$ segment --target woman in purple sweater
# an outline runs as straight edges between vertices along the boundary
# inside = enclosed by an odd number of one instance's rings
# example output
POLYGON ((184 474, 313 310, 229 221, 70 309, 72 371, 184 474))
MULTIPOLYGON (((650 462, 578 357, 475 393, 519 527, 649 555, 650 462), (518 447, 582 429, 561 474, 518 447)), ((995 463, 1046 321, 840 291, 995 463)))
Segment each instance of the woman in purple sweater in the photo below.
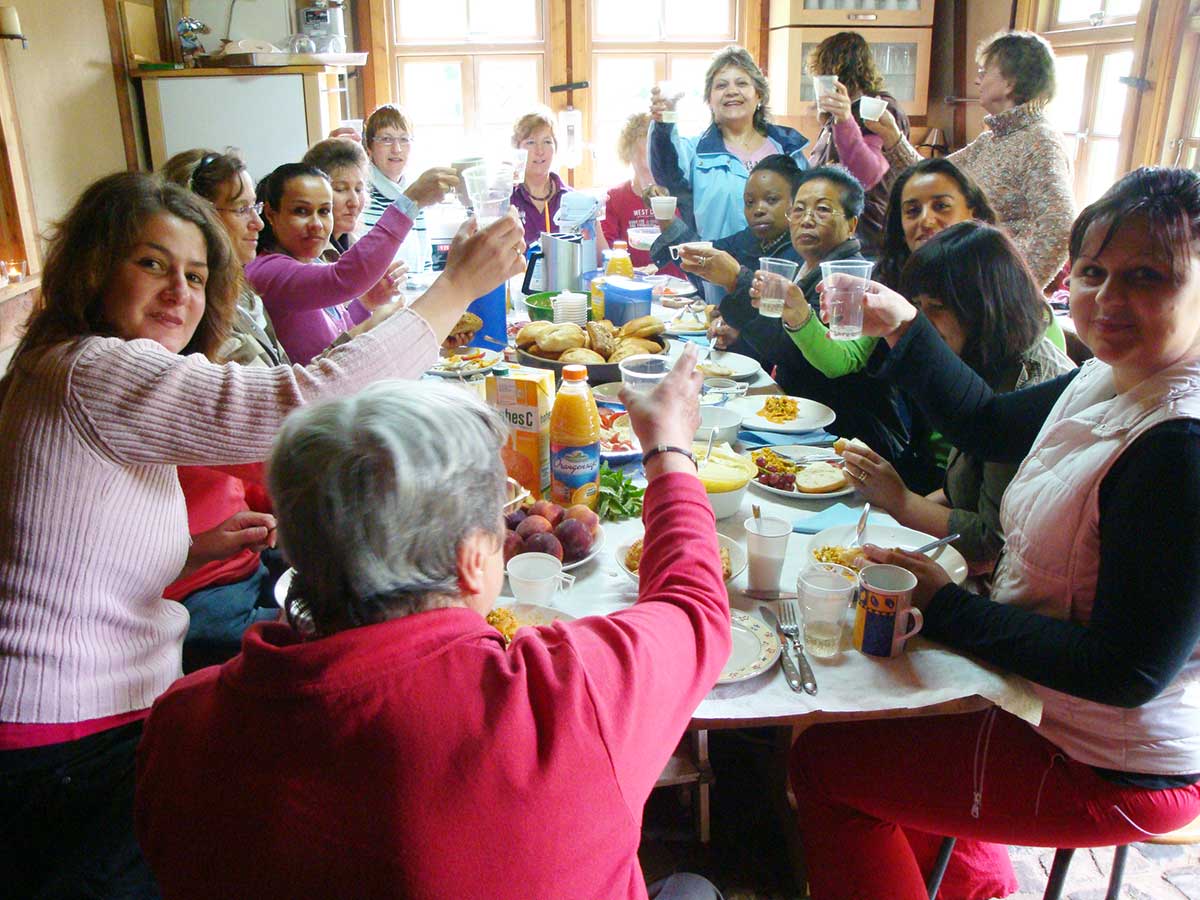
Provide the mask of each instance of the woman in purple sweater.
POLYGON ((332 265, 321 260, 333 228, 333 197, 329 176, 320 169, 298 163, 278 167, 259 184, 258 198, 264 205, 265 226, 259 238, 260 254, 245 269, 247 279, 262 299, 284 348, 292 360, 306 365, 338 338, 393 301, 399 290, 389 269, 420 208, 441 201, 454 182, 437 169, 426 172, 384 212, 376 225, 332 265))
POLYGON ((205 358, 226 336, 237 293, 238 264, 227 234, 209 203, 181 188, 137 173, 107 176, 86 190, 51 239, 43 275, 42 300, 0 385, 0 882, 10 896, 157 896, 132 832, 133 756, 150 705, 180 674, 181 643, 189 621, 183 606, 162 598, 162 589, 178 575, 189 552, 186 513, 175 467, 253 462, 265 459, 277 428, 290 410, 316 399, 349 393, 383 378, 413 378, 425 370, 469 301, 524 268, 520 225, 508 218, 455 244, 442 277, 415 304, 307 367, 216 366, 205 358))

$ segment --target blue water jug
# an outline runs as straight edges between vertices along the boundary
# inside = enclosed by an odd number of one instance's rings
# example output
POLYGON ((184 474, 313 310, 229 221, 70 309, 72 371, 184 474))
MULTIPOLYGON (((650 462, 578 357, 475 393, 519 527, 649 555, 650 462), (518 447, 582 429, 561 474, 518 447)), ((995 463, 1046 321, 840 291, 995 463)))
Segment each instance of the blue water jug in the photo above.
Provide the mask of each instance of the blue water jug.
POLYGON ((497 288, 475 300, 469 305, 467 311, 473 313, 482 319, 483 324, 469 345, 495 351, 502 350, 507 344, 506 301, 506 292, 507 284, 502 282, 497 288))
POLYGON ((609 276, 604 284, 605 315, 614 325, 619 326, 639 317, 649 315, 651 311, 652 285, 622 276, 609 276))

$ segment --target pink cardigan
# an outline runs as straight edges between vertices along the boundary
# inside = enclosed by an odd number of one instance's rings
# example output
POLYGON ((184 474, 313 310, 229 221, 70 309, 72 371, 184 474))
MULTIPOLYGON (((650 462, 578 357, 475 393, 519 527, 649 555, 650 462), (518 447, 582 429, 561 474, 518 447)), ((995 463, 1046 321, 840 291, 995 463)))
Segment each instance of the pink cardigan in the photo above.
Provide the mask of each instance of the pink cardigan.
POLYGON ((325 397, 348 393, 382 378, 415 377, 435 361, 439 347, 427 323, 413 312, 400 312, 372 331, 331 352, 309 367, 264 368, 212 364, 199 355, 174 355, 154 341, 91 337, 63 344, 16 363, 0 399, 0 689, 0 723, 74 723, 145 709, 180 675, 181 642, 189 620, 183 606, 162 598, 163 588, 179 574, 189 543, 186 511, 175 466, 252 462, 266 458, 282 418, 295 407, 325 397))
POLYGON ((475 611, 459 607, 429 611, 307 642, 283 624, 255 625, 246 634, 241 655, 222 667, 202 670, 178 682, 154 705, 139 750, 135 821, 139 841, 167 898, 271 895, 285 884, 290 898, 645 898, 646 891, 637 856, 643 805, 696 707, 715 681, 731 650, 730 619, 711 509, 695 476, 678 473, 654 479, 645 497, 646 540, 639 603, 609 616, 522 630, 509 648, 475 611))
POLYGON ((412 225, 412 221, 394 206, 389 206, 377 223, 332 265, 321 262, 303 263, 284 253, 266 253, 255 258, 245 268, 246 279, 261 297, 280 342, 293 362, 305 365, 321 353, 341 334, 368 317, 370 312, 356 299, 376 285, 383 276, 412 225))

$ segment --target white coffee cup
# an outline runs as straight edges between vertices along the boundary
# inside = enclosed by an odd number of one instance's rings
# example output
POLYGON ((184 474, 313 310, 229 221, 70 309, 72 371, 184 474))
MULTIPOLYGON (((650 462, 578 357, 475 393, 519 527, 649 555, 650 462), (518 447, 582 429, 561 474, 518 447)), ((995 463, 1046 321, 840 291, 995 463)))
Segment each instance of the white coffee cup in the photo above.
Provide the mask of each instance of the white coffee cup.
POLYGON ((886 101, 878 97, 862 96, 859 100, 859 113, 862 119, 870 121, 878 121, 887 107, 886 101))
POLYGON ((670 248, 671 259, 678 260, 682 251, 695 252, 697 251, 711 249, 714 244, 710 241, 694 241, 672 246, 670 248))
POLYGON ((562 571, 562 562, 553 555, 535 552, 526 552, 511 558, 506 567, 509 582, 513 595, 518 601, 545 605, 549 604, 556 592, 561 589, 567 589, 575 582, 574 576, 562 571))

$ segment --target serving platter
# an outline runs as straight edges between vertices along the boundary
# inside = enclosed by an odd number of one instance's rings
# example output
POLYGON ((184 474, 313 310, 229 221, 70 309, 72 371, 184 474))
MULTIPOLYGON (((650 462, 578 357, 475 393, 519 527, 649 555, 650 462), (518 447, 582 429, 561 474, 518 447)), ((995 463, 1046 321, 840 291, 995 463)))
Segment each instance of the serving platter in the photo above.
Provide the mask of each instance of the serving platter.
POLYGON ((429 369, 426 373, 446 378, 465 378, 489 372, 504 358, 500 351, 482 350, 477 362, 473 360, 463 364, 458 364, 451 362, 450 358, 444 358, 429 369))

